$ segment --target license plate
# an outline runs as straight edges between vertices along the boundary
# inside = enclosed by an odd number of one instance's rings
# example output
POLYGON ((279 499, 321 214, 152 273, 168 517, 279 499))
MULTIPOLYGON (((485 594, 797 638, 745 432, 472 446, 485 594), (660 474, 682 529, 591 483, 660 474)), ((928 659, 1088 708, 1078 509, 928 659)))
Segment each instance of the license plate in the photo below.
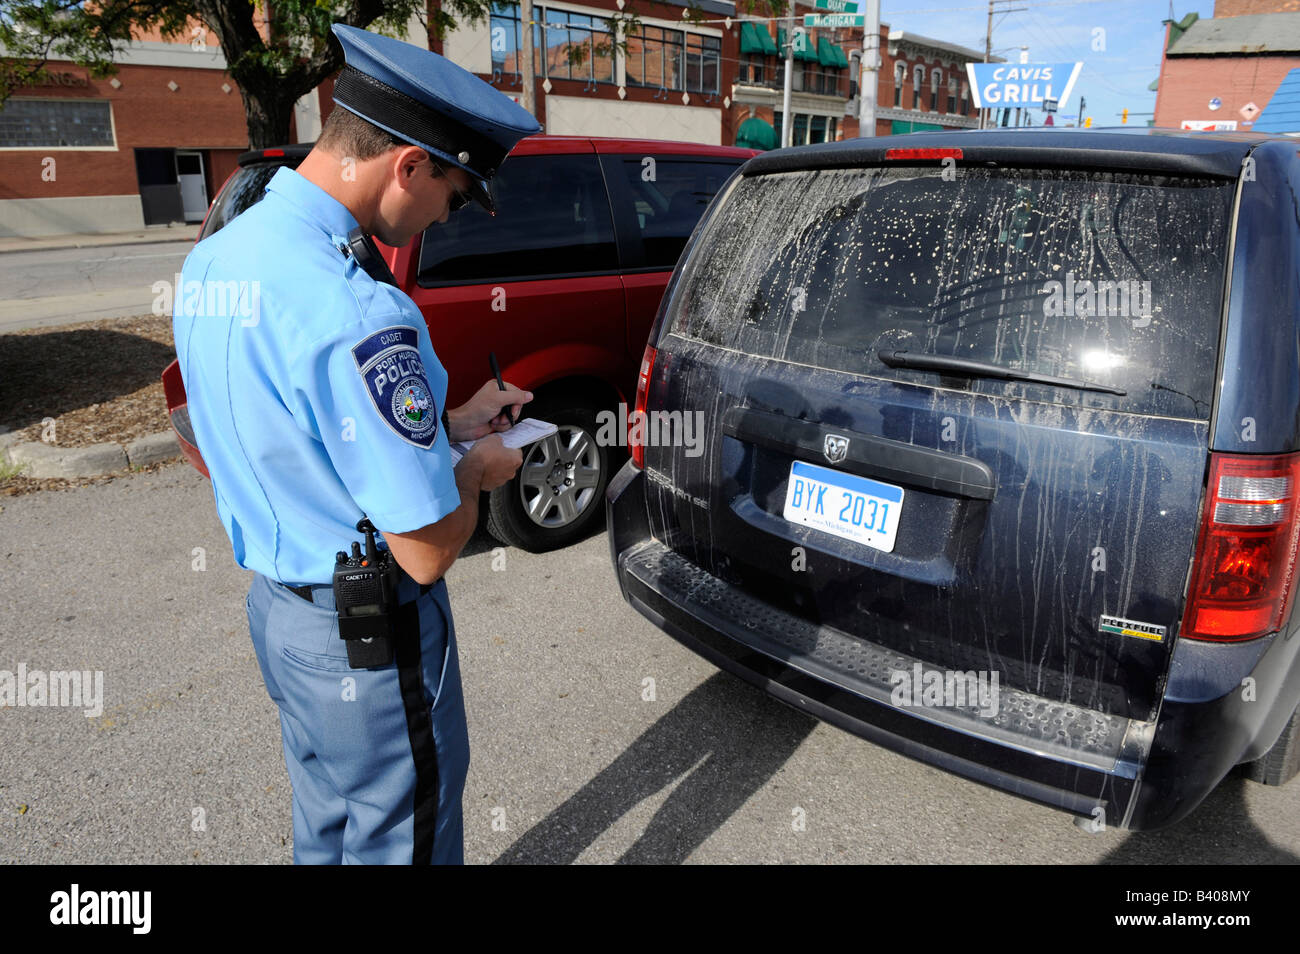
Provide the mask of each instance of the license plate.
POLYGON ((887 552, 893 551, 904 493, 902 488, 863 477, 799 461, 792 462, 783 514, 785 519, 887 552))

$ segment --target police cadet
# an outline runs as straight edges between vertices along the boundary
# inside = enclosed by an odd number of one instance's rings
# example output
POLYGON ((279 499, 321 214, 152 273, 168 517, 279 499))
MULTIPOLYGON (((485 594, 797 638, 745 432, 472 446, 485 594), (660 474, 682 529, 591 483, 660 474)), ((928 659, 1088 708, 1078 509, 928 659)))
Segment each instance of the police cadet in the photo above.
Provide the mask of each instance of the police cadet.
POLYGON ((336 23, 346 61, 333 90, 335 104, 318 142, 296 171, 281 167, 267 183, 265 198, 191 251, 182 270, 183 289, 200 288, 200 294, 176 296, 173 329, 194 432, 210 473, 217 509, 240 565, 255 572, 246 602, 250 632, 267 689, 280 711, 284 755, 292 787, 294 858, 297 863, 418 863, 463 861, 462 792, 468 764, 468 739, 452 617, 443 575, 476 527, 479 494, 508 482, 521 463, 521 452, 503 447, 500 435, 532 393, 488 381, 464 406, 446 411, 447 378, 418 307, 397 287, 369 236, 396 247, 473 200, 495 214, 488 183, 517 140, 540 130, 535 118, 500 92, 431 51, 336 23), (206 309, 212 282, 237 291, 239 303, 216 315, 206 309), (481 438, 452 469, 449 441, 481 438))

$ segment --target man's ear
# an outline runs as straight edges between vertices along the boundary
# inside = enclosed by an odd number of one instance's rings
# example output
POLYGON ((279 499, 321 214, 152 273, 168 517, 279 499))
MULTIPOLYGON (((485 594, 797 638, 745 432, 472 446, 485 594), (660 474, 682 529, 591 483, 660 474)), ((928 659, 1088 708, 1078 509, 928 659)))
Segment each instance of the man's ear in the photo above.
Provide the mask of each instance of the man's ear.
POLYGON ((393 175, 403 189, 418 175, 424 175, 422 168, 423 164, 429 159, 429 155, 423 148, 411 145, 395 150, 390 167, 393 175))

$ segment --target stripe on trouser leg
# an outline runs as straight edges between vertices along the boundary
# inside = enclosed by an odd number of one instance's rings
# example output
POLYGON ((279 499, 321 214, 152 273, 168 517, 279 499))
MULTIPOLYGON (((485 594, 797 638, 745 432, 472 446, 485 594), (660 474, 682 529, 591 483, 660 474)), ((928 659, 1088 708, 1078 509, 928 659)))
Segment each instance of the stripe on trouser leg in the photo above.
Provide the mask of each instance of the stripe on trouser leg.
POLYGON ((421 639, 418 604, 414 601, 399 607, 395 619, 397 633, 395 658, 416 774, 414 801, 412 864, 429 865, 432 859, 437 818, 439 781, 436 745, 424 689, 421 662, 421 639))

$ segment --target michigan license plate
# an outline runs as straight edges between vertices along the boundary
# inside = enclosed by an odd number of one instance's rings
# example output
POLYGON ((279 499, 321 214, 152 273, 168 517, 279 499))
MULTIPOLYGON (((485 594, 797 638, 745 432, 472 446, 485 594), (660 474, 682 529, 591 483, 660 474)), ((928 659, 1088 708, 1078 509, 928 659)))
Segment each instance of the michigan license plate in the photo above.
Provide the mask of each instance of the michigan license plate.
POLYGON ((886 552, 893 551, 904 493, 902 488, 863 477, 799 461, 792 462, 783 514, 785 519, 886 552))

